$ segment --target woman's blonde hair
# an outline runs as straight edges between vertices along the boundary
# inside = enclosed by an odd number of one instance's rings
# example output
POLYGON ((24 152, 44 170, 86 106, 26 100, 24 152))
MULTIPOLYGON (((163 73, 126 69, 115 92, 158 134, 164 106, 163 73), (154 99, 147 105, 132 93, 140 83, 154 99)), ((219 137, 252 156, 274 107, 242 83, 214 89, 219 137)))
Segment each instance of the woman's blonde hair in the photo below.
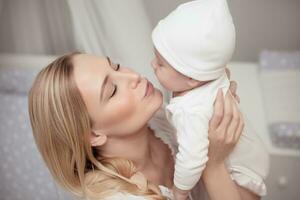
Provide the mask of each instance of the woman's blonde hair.
POLYGON ((73 69, 72 58, 80 52, 74 52, 60 57, 39 72, 29 92, 29 111, 31 124, 35 141, 40 152, 47 166, 57 183, 77 196, 86 199, 102 199, 117 192, 123 192, 143 196, 149 199, 165 199, 161 194, 158 187, 146 180, 145 187, 140 187, 132 177, 139 174, 131 161, 120 158, 104 158, 99 155, 96 150, 92 148, 89 138, 91 131, 91 121, 85 104, 81 96, 73 76, 73 69))

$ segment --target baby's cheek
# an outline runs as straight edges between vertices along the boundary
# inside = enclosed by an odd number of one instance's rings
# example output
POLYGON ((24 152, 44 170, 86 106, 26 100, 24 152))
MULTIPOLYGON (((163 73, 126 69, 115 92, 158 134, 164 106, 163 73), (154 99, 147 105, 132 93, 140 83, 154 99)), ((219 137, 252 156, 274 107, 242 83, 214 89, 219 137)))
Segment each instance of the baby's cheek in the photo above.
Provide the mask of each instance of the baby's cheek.
POLYGON ((156 76, 160 83, 164 86, 165 85, 167 81, 167 77, 166 74, 164 74, 163 70, 159 69, 160 70, 157 70, 155 74, 156 74, 156 76))
POLYGON ((167 73, 166 75, 160 74, 158 77, 158 79, 161 85, 165 88, 170 91, 172 90, 172 85, 174 82, 175 81, 176 83, 176 80, 171 80, 169 76, 168 75, 167 73))

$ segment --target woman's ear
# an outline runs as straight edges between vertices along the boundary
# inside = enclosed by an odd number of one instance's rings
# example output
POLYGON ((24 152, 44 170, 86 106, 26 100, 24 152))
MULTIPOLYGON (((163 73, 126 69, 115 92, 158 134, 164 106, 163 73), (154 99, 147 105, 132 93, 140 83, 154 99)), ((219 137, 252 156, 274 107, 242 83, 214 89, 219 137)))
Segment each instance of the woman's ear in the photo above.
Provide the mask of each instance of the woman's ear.
POLYGON ((107 137, 104 133, 97 131, 92 131, 92 132, 90 136, 90 140, 91 146, 100 146, 104 145, 107 141, 107 137))

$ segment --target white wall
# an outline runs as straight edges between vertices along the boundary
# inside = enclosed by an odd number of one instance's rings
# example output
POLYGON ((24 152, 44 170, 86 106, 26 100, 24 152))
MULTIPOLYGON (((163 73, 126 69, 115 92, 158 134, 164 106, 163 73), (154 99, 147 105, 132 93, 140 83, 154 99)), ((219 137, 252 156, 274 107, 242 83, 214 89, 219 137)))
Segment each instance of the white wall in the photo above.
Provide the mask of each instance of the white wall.
MULTIPOLYGON (((61 54, 75 48, 74 47, 72 35, 69 19, 65 18, 67 14, 66 3, 60 0, 45 1, 33 0, 0 0, 0 22, 0 52, 9 53, 27 53, 50 54, 61 54), (55 27, 65 31, 60 33, 55 27), (39 30, 35 27, 41 27, 39 30)), ((300 50, 300 0, 227 0, 231 9, 236 26, 237 32, 237 48, 233 59, 240 61, 257 61, 260 50, 264 49, 279 50, 300 50)), ((150 18, 153 28, 157 22, 180 4, 190 0, 142 0, 145 4, 146 10, 150 18)))
MULTIPOLYGON (((279 50, 300 50, 300 0, 227 0, 229 4, 235 22, 237 33, 237 48, 233 59, 241 61, 257 61, 260 50, 264 49, 279 50)), ((153 26, 161 19, 180 4, 189 1, 187 0, 144 0, 149 16, 153 26)))

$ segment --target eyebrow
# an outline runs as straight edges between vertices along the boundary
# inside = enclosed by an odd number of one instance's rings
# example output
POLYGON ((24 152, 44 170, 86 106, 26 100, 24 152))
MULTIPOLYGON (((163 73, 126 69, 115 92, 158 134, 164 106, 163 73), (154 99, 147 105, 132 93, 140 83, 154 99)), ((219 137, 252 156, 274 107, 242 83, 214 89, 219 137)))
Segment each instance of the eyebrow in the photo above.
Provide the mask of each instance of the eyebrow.
MULTIPOLYGON (((103 100, 103 95, 106 83, 107 83, 108 79, 108 75, 106 75, 102 83, 100 94, 100 102, 104 101, 103 100)), ((111 66, 111 61, 109 57, 107 55, 106 58, 108 62, 109 66, 111 66)))

